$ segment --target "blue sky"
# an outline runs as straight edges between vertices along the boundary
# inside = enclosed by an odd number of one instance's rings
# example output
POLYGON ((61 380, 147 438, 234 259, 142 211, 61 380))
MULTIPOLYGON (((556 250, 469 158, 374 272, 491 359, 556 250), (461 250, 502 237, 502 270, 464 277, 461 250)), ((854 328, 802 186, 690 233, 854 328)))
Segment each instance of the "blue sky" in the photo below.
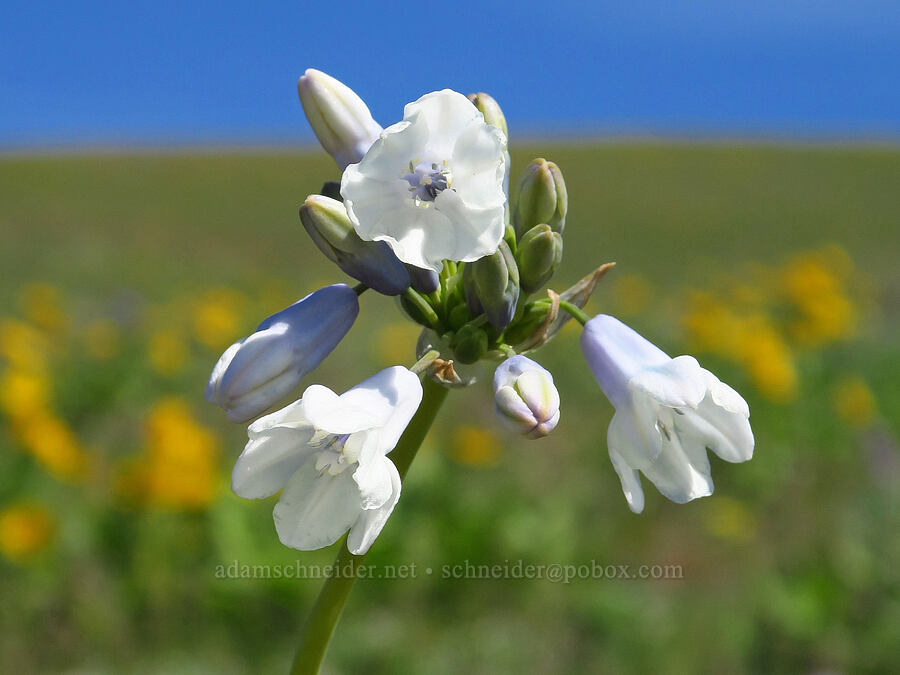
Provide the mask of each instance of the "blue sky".
POLYGON ((403 104, 427 92, 444 87, 491 92, 503 105, 513 134, 842 137, 900 137, 900 4, 895 0, 736 0, 664 0, 605 2, 558 0, 506 2, 290 2, 53 2, 1 0, 0 11, 0 147, 248 143, 274 144, 312 140, 296 96, 295 81, 306 67, 317 67, 345 81, 367 100, 377 120, 386 125, 401 118, 403 104))

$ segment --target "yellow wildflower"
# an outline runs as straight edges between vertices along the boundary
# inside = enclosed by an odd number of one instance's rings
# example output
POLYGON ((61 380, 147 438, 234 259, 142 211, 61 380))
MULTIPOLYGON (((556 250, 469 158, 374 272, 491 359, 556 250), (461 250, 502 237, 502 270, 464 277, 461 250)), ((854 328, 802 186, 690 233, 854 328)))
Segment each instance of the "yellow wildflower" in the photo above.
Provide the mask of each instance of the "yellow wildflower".
POLYGON ((143 453, 120 479, 120 487, 141 501, 157 507, 195 509, 205 507, 213 500, 219 485, 218 465, 219 441, 215 434, 195 420, 186 401, 178 397, 168 397, 160 401, 151 409, 145 424, 145 447, 143 453))
POLYGON ((242 303, 242 297, 237 293, 228 289, 219 289, 205 293, 196 303, 193 314, 193 330, 198 341, 213 350, 221 350, 240 337, 240 311, 242 303))
POLYGON ((47 548, 55 532, 55 522, 49 511, 44 506, 29 504, 18 504, 12 506, 8 506, 0 510, 0 552, 10 560, 20 563, 24 562, 47 548))
POLYGON ((856 321, 856 308, 845 287, 844 280, 850 270, 849 263, 839 255, 839 248, 830 251, 806 253, 797 256, 786 264, 781 276, 781 288, 786 300, 796 314, 790 325, 791 335, 798 343, 808 346, 816 346, 851 336, 854 332, 856 321))
POLYGON ((87 465, 88 456, 81 446, 75 434, 65 422, 49 412, 42 411, 24 420, 14 426, 16 435, 25 447, 41 465, 54 475, 63 480, 75 480, 82 476, 87 465))
POLYGON ((13 318, 0 319, 0 355, 10 364, 20 369, 34 371, 43 370, 46 366, 48 358, 49 344, 45 335, 29 323, 13 318))
POLYGON ((484 428, 468 425, 457 426, 454 433, 451 450, 452 456, 460 462, 471 466, 482 467, 494 464, 498 461, 501 451, 500 439, 492 432, 484 428))
POLYGON ((9 369, 0 376, 0 407, 12 421, 20 421, 34 416, 46 410, 48 406, 50 384, 45 374, 26 370, 9 369))
POLYGON ((58 289, 50 284, 42 283, 33 283, 25 286, 21 293, 20 300, 24 316, 32 323, 48 333, 58 333, 64 330, 68 322, 67 318, 62 308, 63 303, 58 289))
POLYGON ((862 428, 870 425, 876 415, 877 407, 874 395, 864 380, 858 376, 850 376, 841 381, 834 389, 832 393, 832 401, 835 411, 842 420, 853 427, 862 428))
POLYGON ((188 346, 182 335, 177 331, 170 329, 164 329, 156 332, 151 336, 148 351, 149 358, 152 368, 157 372, 163 375, 173 375, 180 371, 186 363, 188 356, 188 346))
POLYGON ((741 324, 741 333, 738 343, 739 360, 760 391, 769 398, 777 402, 787 402, 795 397, 797 390, 797 372, 793 356, 790 349, 767 316, 760 314, 748 316, 741 324))

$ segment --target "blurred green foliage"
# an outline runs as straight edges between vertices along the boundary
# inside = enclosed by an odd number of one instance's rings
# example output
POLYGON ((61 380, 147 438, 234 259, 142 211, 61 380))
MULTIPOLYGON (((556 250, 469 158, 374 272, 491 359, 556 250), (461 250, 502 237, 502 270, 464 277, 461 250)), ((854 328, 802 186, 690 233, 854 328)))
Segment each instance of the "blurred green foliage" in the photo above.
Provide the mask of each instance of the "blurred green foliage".
MULTIPOLYGON (((539 154, 563 168, 570 196, 563 265, 551 285, 560 290, 604 261, 619 263, 600 285, 588 309, 618 314, 673 355, 697 346, 685 317, 698 307, 691 289, 715 293, 732 318, 746 318, 755 300, 732 301, 747 285, 761 293, 767 323, 784 342, 797 381, 789 397, 769 395, 744 353, 700 344, 700 361, 747 396, 758 447, 751 463, 734 466, 713 460, 716 495, 685 505, 670 504, 649 487, 645 514, 630 514, 606 454, 605 429, 612 411, 584 367, 572 325, 535 357, 554 373, 563 401, 561 424, 550 437, 533 443, 505 434, 494 420, 487 383, 453 394, 408 477, 400 504, 368 557, 373 565, 416 564, 416 579, 364 579, 355 589, 328 655, 327 672, 705 672, 892 671, 900 668, 900 512, 898 508, 900 391, 898 232, 900 151, 876 148, 613 144, 515 150, 514 173, 539 154), (856 266, 841 281, 855 313, 853 328, 818 345, 791 342, 790 319, 771 297, 793 264, 836 244, 856 266), (683 580, 458 580, 441 578, 444 565, 516 563, 532 564, 681 565, 683 580)), ((0 672, 280 672, 286 670, 300 624, 321 580, 216 578, 219 565, 328 564, 334 551, 296 552, 279 545, 271 520, 272 500, 245 503, 228 492, 228 473, 246 435, 202 399, 203 385, 219 352, 269 314, 315 288, 344 277, 311 246, 296 216, 300 202, 338 172, 323 155, 254 153, 179 155, 163 154, 11 158, 0 160, 0 308, 2 357, 4 414, 0 425, 0 672)), ((309 379, 341 391, 381 367, 412 360, 415 336, 392 299, 365 294, 359 322, 334 354, 309 379)))

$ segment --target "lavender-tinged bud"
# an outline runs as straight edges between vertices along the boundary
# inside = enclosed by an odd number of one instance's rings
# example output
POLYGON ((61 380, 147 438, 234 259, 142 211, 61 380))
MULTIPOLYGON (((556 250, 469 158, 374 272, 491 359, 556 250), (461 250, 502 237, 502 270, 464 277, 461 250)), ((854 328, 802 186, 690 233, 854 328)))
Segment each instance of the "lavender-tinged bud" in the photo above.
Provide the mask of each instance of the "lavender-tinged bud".
POLYGON ((383 129, 373 118, 367 106, 355 92, 338 80, 318 70, 308 69, 298 82, 298 92, 303 109, 312 128, 323 147, 334 159, 342 172, 350 164, 359 162, 371 146, 379 137, 383 129))
POLYGON ((320 289, 263 321, 252 335, 231 345, 216 363, 205 391, 207 400, 225 409, 232 422, 245 422, 255 417, 277 402, 297 386, 305 375, 319 365, 347 333, 355 320, 359 310, 357 294, 346 284, 335 284, 320 289))
POLYGON ((546 436, 555 428, 560 418, 560 399, 551 374, 537 363, 521 355, 516 355, 503 362, 495 371, 493 382, 496 410, 503 423, 512 430, 534 439, 546 436))
POLYGON ((346 273, 374 290, 385 295, 400 295, 410 286, 410 277, 406 269, 385 242, 364 241, 357 235, 342 202, 320 195, 310 195, 300 209, 301 222, 317 247, 346 273))
POLYGON ((549 225, 554 232, 562 233, 564 228, 568 203, 567 191, 562 174, 557 165, 542 158, 537 158, 527 167, 519 179, 517 195, 513 208, 513 219, 517 235, 521 238, 528 230, 541 223, 549 225))
POLYGON ((440 281, 438 273, 431 270, 404 263, 410 279, 413 289, 422 294, 428 294, 432 293, 438 289, 440 285, 440 281))
POLYGON ((498 250, 493 254, 466 265, 463 272, 463 278, 467 305, 473 315, 484 313, 493 327, 501 331, 509 324, 514 315, 519 296, 519 272, 513 255, 505 241, 501 240, 498 250))

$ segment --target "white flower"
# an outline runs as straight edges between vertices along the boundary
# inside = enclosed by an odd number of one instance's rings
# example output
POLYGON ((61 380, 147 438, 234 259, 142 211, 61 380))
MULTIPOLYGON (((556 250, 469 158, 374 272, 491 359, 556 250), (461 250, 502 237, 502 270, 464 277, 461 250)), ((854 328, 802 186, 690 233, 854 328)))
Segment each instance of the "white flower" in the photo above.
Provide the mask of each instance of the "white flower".
POLYGON ((678 504, 712 494, 713 487, 706 447, 728 462, 744 462, 753 456, 754 440, 749 421, 749 409, 743 398, 733 389, 720 381, 689 355, 672 358, 623 323, 608 315, 599 315, 587 322, 581 337, 582 350, 596 379, 616 410, 608 431, 609 453, 631 510, 639 514, 644 508, 644 496, 638 472, 642 472, 664 496, 678 504))
POLYGON ((483 116, 465 96, 449 89, 428 94, 405 107, 403 120, 385 129, 359 163, 348 166, 343 173, 341 192, 349 215, 361 239, 387 242, 403 262, 440 272, 443 259, 469 262, 494 252, 503 236, 506 195, 504 181, 509 160, 504 132, 485 123, 483 116))
POLYGON ((308 387, 300 400, 253 423, 249 428, 249 441, 233 469, 232 489, 239 496, 246 498, 264 498, 283 490, 273 514, 278 536, 284 545, 301 550, 311 550, 331 545, 349 530, 347 548, 357 556, 365 553, 380 532, 400 496, 400 477, 395 466, 386 456, 395 446, 421 402, 422 388, 417 376, 405 368, 397 366, 383 370, 339 396, 325 386, 315 385, 308 387))
POLYGON ((342 171, 348 164, 358 162, 382 132, 382 128, 373 118, 367 106, 355 92, 338 80, 318 70, 308 69, 298 82, 298 94, 308 120, 322 146, 334 159, 342 171))

